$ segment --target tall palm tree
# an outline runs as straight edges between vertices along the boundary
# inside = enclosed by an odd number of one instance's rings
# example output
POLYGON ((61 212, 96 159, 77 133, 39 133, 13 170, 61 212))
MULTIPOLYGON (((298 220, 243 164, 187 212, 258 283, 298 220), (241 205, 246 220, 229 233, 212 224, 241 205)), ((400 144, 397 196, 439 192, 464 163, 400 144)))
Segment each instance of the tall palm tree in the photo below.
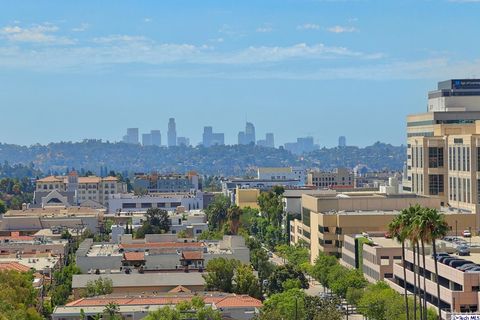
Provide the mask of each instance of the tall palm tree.
POLYGON ((406 274, 405 249, 405 242, 407 238, 406 231, 404 227, 407 221, 408 215, 406 210, 402 210, 402 212, 394 218, 388 226, 390 235, 402 244, 402 262, 404 281, 404 294, 406 313, 406 319, 410 320, 409 308, 407 287, 406 274))
POLYGON ((240 217, 242 213, 242 209, 237 206, 234 206, 227 209, 227 217, 229 221, 230 227, 230 233, 235 236, 238 232, 240 221, 240 217))
POLYGON ((443 214, 439 214, 437 210, 433 209, 425 208, 422 214, 416 217, 415 222, 416 229, 424 243, 432 244, 433 255, 434 259, 436 284, 437 284, 437 302, 438 314, 439 320, 441 317, 441 310, 440 289, 440 285, 438 279, 438 263, 436 257, 436 240, 444 237, 447 233, 449 229, 448 225, 445 220, 445 216, 443 214))

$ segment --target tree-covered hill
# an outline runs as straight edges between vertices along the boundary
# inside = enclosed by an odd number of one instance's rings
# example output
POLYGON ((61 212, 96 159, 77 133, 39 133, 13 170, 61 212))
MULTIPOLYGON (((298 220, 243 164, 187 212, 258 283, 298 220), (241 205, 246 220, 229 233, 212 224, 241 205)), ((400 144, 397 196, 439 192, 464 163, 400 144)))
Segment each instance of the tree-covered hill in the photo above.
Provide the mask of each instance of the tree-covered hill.
POLYGON ((101 167, 106 167, 110 170, 134 172, 147 172, 153 170, 164 172, 184 172, 190 170, 195 170, 203 174, 228 176, 233 175, 242 175, 250 169, 259 166, 294 166, 317 167, 324 169, 330 169, 341 166, 345 166, 351 168, 358 164, 364 164, 375 170, 387 169, 394 170, 401 170, 406 157, 406 150, 404 146, 393 146, 388 144, 378 143, 365 148, 352 147, 340 148, 324 148, 302 156, 296 156, 281 148, 277 149, 267 148, 250 145, 217 146, 206 148, 201 146, 195 147, 175 147, 171 148, 151 146, 145 147, 131 144, 103 142, 99 140, 87 140, 82 142, 62 142, 45 145, 37 144, 29 147, 10 144, 0 144, 0 161, 7 161, 11 164, 33 165, 38 169, 44 172, 63 172, 68 168, 84 169, 99 172, 101 167))

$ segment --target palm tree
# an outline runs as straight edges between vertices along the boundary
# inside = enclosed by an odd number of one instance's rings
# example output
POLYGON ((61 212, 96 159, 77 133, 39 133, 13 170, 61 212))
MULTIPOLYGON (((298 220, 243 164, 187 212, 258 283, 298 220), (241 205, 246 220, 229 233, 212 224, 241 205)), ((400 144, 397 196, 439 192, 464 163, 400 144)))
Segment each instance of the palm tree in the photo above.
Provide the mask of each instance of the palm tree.
POLYGON ((106 314, 110 320, 116 319, 116 316, 120 310, 118 304, 114 302, 110 302, 105 306, 104 313, 105 314, 106 314))
POLYGON ((405 243, 407 236, 406 231, 404 227, 407 221, 408 216, 406 210, 402 210, 402 212, 392 220, 388 227, 390 235, 402 244, 402 263, 404 279, 404 293, 406 313, 406 319, 410 320, 409 307, 407 289, 406 273, 405 250, 405 243))
POLYGON ((227 209, 227 216, 229 221, 230 227, 230 233, 235 236, 238 232, 239 225, 240 221, 240 217, 242 213, 242 211, 238 206, 234 206, 227 209))
POLYGON ((440 320, 441 314, 440 285, 438 279, 438 263, 436 257, 436 245, 435 240, 440 239, 446 235, 449 229, 448 225, 445 220, 445 216, 443 214, 439 214, 437 210, 433 209, 425 208, 422 213, 415 218, 415 227, 421 238, 423 243, 432 243, 432 247, 434 260, 435 270, 435 275, 437 287, 437 301, 438 315, 440 320))

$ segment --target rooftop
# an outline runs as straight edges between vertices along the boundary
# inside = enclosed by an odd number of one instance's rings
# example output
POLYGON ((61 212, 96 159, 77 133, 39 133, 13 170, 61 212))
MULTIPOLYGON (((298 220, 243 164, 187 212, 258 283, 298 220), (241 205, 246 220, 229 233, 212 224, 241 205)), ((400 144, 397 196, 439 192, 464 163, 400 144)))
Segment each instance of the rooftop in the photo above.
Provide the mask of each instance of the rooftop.
POLYGON ((50 207, 46 208, 31 208, 23 210, 10 210, 3 214, 7 217, 23 217, 32 216, 49 217, 47 216, 54 217, 77 216, 93 216, 97 215, 102 212, 99 210, 86 207, 50 207))

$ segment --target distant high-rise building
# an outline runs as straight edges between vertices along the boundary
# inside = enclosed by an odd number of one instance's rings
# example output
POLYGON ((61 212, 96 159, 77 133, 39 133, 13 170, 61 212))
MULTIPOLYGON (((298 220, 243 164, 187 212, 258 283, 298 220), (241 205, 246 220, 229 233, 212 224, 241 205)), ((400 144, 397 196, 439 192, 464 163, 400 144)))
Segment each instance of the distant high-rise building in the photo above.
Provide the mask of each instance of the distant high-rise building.
POLYGON ((122 141, 126 143, 134 144, 138 144, 139 142, 139 129, 137 128, 127 128, 127 134, 124 136, 122 141))
POLYGON ((266 146, 268 147, 275 148, 274 138, 274 134, 272 133, 266 133, 266 146))
POLYGON ((246 122, 245 131, 240 131, 238 135, 238 144, 242 145, 246 145, 251 143, 255 144, 256 140, 255 139, 255 128, 253 124, 249 122, 246 122))
POLYGON ((145 133, 147 134, 142 134, 142 145, 145 146, 151 146, 152 144, 152 138, 151 134, 145 133))
POLYGON ((224 145, 224 133, 215 133, 213 132, 213 128, 210 126, 205 126, 204 129, 202 142, 205 147, 209 147, 215 145, 224 145))
POLYGON ((346 147, 346 137, 344 136, 340 136, 338 140, 338 147, 346 147))
POLYGON ((151 144, 155 146, 161 146, 161 134, 160 130, 151 130, 150 134, 151 138, 151 144))
POLYGON ((274 138, 273 133, 267 133, 265 139, 259 140, 257 141, 257 145, 260 146, 272 148, 274 148, 274 138))
POLYGON ((313 137, 304 137, 302 138, 297 138, 297 142, 289 143, 285 143, 284 148, 285 146, 285 149, 295 154, 301 155, 299 154, 301 154, 310 152, 314 150, 318 149, 318 145, 315 145, 314 142, 313 137))
POLYGON ((169 119, 167 136, 168 138, 168 147, 176 146, 177 144, 177 136, 175 119, 173 118, 171 118, 169 119))
POLYGON ((180 146, 190 146, 190 142, 189 138, 185 137, 178 137, 177 140, 177 145, 180 146))

